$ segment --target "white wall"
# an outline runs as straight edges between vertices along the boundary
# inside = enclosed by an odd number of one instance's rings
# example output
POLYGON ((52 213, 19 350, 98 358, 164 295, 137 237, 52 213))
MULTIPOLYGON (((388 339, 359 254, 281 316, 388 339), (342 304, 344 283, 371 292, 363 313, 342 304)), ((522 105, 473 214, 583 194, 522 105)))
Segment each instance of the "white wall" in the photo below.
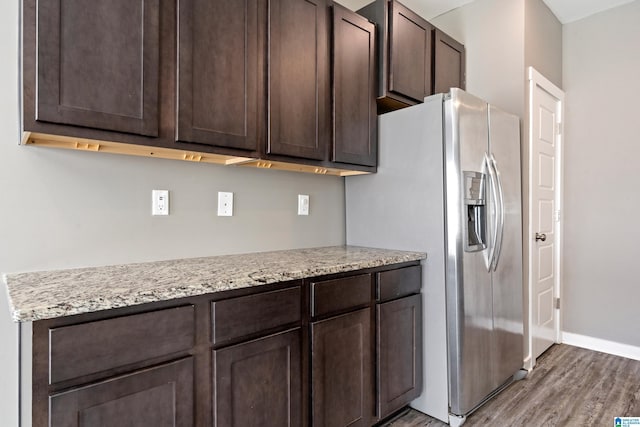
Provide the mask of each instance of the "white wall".
MULTIPOLYGON (((18 1, 2 1, 0 8, 0 158, 0 273, 17 272, 187 257, 318 246, 341 245, 345 242, 344 219, 344 183, 342 178, 253 169, 244 169, 174 161, 19 146, 18 105, 18 1), (150 217, 151 189, 170 189, 171 213, 170 217, 150 217), (216 218, 216 194, 218 190, 235 192, 234 217, 216 218), (298 193, 310 194, 311 216, 301 218, 296 215, 298 193)), ((17 327, 10 321, 5 292, 0 289, 0 426, 17 425, 17 327)))
POLYGON ((562 88, 562 25, 549 8, 542 0, 525 0, 525 67, 533 66, 538 71, 558 87, 562 88))
POLYGON ((565 25, 563 29, 563 85, 566 92, 565 200, 564 294, 564 331, 636 346, 640 346, 640 330, 638 326, 638 305, 640 301, 640 264, 638 260, 640 235, 640 190, 638 186, 640 150, 640 110, 637 103, 640 97, 640 5, 638 1, 565 25))
MULTIPOLYGON (((5 238, 5 211, 10 207, 5 202, 5 197, 11 186, 19 187, 19 181, 13 181, 11 174, 6 174, 11 168, 9 159, 4 156, 4 147, 8 145, 14 145, 18 134, 18 125, 17 106, 18 96, 17 87, 18 77, 17 58, 18 34, 17 27, 19 2, 10 1, 0 3, 0 57, 4 59, 0 68, 0 136, 0 251, 5 252, 11 250, 12 243, 5 238)), ((5 289, 0 289, 0 425, 5 425, 9 427, 18 425, 18 326, 10 320, 7 301, 7 295, 5 289)), ((0 263, 4 262, 4 254, 0 254, 0 263)))
POLYGON ((451 11, 431 20, 434 25, 465 45, 466 53, 467 91, 482 98, 508 112, 523 117, 524 113, 524 2, 511 0, 477 0, 472 3, 451 11))

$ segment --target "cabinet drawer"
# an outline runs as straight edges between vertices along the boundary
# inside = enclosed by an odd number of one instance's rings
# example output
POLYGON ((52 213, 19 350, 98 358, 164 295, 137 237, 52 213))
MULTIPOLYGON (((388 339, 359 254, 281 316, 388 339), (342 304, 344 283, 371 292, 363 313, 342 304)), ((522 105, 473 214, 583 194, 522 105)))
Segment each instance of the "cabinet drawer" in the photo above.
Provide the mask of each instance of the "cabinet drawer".
POLYGON ((354 307, 365 306, 371 301, 371 275, 369 274, 355 276, 338 279, 319 282, 313 282, 311 285, 311 313, 313 317, 342 311, 354 307))
POLYGON ((301 321, 301 295, 300 286, 291 288, 235 298, 212 302, 211 309, 213 325, 212 332, 212 341, 214 345, 220 345, 242 337, 249 336, 281 326, 293 324, 301 321))
POLYGON ((421 292, 421 266, 414 266, 394 270, 386 271, 378 273, 378 277, 376 289, 376 297, 377 301, 385 301, 395 299, 400 297, 421 292))
POLYGON ((50 347, 49 352, 50 384, 100 372, 165 355, 190 349, 194 344, 194 306, 185 306, 145 313, 50 329, 49 331, 50 347))

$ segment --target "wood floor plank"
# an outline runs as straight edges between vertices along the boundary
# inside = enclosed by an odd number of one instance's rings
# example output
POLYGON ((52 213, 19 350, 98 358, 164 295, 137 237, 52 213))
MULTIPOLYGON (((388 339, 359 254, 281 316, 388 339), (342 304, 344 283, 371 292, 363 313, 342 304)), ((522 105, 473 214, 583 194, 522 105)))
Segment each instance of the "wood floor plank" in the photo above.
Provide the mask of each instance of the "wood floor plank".
MULTIPOLYGON (((535 368, 526 379, 516 382, 468 417, 465 426, 524 426, 528 427, 547 426, 612 426, 614 417, 640 417, 640 361, 633 360, 561 344, 553 346, 539 358, 535 368)), ((445 427, 445 424, 412 409, 398 418, 388 422, 383 426, 404 427, 445 427)))

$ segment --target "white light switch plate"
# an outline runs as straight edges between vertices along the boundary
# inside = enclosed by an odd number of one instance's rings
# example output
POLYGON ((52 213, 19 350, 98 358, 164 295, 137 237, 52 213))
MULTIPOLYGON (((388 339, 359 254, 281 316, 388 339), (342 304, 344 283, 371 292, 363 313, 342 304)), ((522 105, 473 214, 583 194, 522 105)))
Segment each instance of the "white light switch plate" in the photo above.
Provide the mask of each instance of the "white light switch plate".
POLYGON ((298 195, 298 215, 302 215, 306 216, 309 215, 309 195, 298 195))
POLYGON ((233 216, 233 192, 218 192, 218 216, 233 216))
POLYGON ((152 190, 152 215, 157 216, 164 216, 169 215, 169 190, 152 190))

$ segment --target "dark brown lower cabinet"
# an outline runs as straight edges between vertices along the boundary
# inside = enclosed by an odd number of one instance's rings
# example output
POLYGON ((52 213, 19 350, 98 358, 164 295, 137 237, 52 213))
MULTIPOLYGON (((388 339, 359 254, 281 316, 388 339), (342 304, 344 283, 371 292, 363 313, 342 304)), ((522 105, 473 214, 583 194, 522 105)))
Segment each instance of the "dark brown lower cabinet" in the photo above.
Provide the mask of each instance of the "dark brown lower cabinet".
POLYGON ((301 358, 301 335, 300 328, 291 330, 222 349, 213 351, 213 380, 214 388, 213 397, 214 425, 220 427, 263 427, 298 426, 302 425, 301 358))
POLYGON ((368 427, 404 406, 420 394, 422 387, 422 362, 420 266, 416 263, 362 270, 264 286, 257 290, 241 289, 222 294, 210 294, 74 316, 40 320, 33 322, 32 413, 34 427, 82 427, 105 426, 128 427, 206 427, 212 425, 216 427, 368 427))
POLYGON ((371 425, 373 402, 371 343, 371 310, 367 308, 311 324, 312 356, 312 423, 313 427, 329 426, 336 427, 347 426, 358 427, 371 425))
POLYGON ((376 327, 378 339, 377 346, 377 397, 378 413, 381 419, 406 405, 419 396, 422 390, 422 368, 421 295, 417 294, 377 305, 377 323, 376 327))
POLYGON ((50 413, 48 426, 55 427, 131 426, 142 427, 189 427, 194 425, 193 366, 193 358, 188 358, 154 367, 53 395, 49 399, 50 413))

